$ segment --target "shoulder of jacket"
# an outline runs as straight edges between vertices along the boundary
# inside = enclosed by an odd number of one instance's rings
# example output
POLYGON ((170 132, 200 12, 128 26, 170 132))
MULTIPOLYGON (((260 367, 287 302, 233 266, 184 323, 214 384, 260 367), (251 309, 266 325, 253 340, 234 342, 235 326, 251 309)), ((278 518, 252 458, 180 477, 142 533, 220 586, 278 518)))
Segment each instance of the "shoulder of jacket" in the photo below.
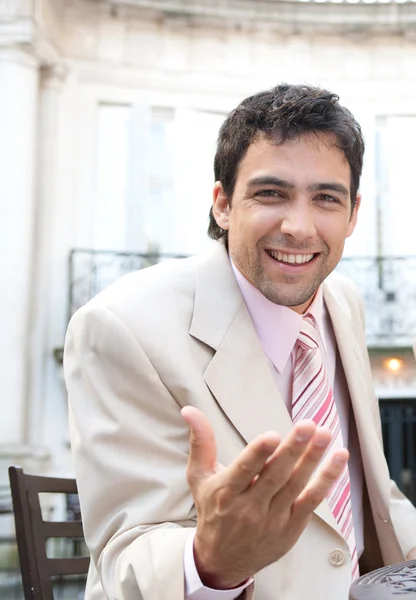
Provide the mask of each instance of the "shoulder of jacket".
POLYGON ((350 279, 344 275, 334 270, 328 277, 325 282, 325 284, 330 291, 335 295, 342 295, 348 300, 357 302, 361 300, 361 296, 357 287, 355 283, 350 279))
POLYGON ((128 273, 115 281, 80 308, 78 312, 93 312, 101 307, 106 308, 123 320, 126 315, 135 315, 137 319, 148 318, 153 315, 157 315, 160 311, 168 312, 174 307, 182 304, 193 298, 194 292, 194 274, 196 257, 181 259, 170 259, 153 266, 128 273))
POLYGON ((358 314, 363 323, 365 320, 365 308, 363 298, 354 282, 344 275, 338 272, 334 271, 327 278, 324 284, 324 291, 329 292, 335 299, 346 314, 353 318, 358 314))

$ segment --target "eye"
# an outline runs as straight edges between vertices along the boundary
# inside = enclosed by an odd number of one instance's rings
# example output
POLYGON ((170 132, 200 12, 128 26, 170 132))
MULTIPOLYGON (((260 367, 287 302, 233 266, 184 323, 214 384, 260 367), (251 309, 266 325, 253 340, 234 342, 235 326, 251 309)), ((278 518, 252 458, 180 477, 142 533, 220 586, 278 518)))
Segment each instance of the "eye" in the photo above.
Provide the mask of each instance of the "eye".
POLYGON ((328 194, 322 194, 317 197, 317 200, 327 203, 333 203, 340 204, 340 200, 337 198, 328 194))
POLYGON ((263 190, 256 192, 256 196, 265 197, 280 197, 281 195, 277 190, 271 189, 269 190, 263 190))

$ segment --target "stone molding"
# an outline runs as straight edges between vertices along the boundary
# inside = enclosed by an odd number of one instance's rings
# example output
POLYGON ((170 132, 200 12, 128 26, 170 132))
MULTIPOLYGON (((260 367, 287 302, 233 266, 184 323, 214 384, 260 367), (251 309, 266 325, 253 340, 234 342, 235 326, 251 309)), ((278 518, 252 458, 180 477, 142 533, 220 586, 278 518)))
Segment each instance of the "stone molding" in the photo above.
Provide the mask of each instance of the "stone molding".
POLYGON ((48 43, 45 39, 41 39, 37 36, 33 36, 31 40, 26 40, 18 37, 14 38, 2 36, 1 23, 0 24, 0 63, 8 62, 34 69, 41 69, 51 77, 57 80, 63 81, 68 73, 68 67, 62 55, 48 43))
POLYGON ((43 89, 47 88, 51 88, 58 89, 62 86, 68 74, 69 70, 68 66, 63 61, 51 64, 43 64, 40 71, 41 79, 41 84, 43 89))
MULTIPOLYGON (((54 42, 51 33, 39 19, 31 2, 24 0, 0 0, 0 54, 4 57, 0 60, 12 60, 17 61, 26 66, 39 66, 43 64, 50 65, 62 63, 62 54, 54 42)), ((50 0, 52 4, 55 0, 50 0)))
POLYGON ((9 63, 18 64, 25 67, 33 69, 38 69, 40 65, 40 59, 32 45, 28 44, 16 43, 17 44, 5 45, 0 45, 0 63, 9 63))
POLYGON ((20 42, 16 41, 5 43, 0 37, 0 63, 6 62, 16 64, 33 69, 41 69, 41 73, 48 75, 45 78, 63 81, 68 73, 68 67, 62 58, 51 54, 45 50, 42 44, 36 44, 29 42, 20 42))
MULTIPOLYGON (((102 10, 106 7, 114 18, 127 16, 130 10, 132 16, 142 16, 153 20, 178 21, 185 22, 189 25, 203 23, 218 28, 241 27, 251 27, 287 33, 350 33, 354 35, 383 34, 405 35, 408 30, 416 29, 416 2, 410 1, 402 3, 397 2, 351 3, 347 2, 283 0, 227 0, 223 2, 207 0, 99 0, 93 3, 97 7, 97 3, 102 10)), ((92 2, 86 2, 84 6, 92 7, 92 2)))

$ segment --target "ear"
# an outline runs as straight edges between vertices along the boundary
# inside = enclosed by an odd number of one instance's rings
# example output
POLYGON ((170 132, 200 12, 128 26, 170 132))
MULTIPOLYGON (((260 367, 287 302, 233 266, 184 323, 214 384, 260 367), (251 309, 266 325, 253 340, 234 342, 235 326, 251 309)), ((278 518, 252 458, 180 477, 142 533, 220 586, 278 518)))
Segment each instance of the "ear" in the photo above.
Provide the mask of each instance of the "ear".
POLYGON ((221 182, 217 181, 214 186, 213 193, 213 205, 212 209, 215 220, 220 228, 224 230, 228 230, 229 228, 230 211, 231 209, 227 196, 223 189, 221 182))
POLYGON ((361 203, 361 194, 357 193, 355 206, 351 214, 350 219, 348 224, 347 233, 346 237, 350 237, 353 232, 356 226, 357 221, 358 213, 361 203))

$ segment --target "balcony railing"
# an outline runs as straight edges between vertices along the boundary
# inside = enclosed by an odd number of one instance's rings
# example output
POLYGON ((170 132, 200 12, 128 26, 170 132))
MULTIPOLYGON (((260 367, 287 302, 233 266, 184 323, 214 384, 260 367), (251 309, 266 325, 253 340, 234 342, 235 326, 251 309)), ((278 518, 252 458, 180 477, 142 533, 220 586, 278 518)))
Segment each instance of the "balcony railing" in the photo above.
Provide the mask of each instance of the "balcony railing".
POLYGON ((165 254, 150 254, 82 249, 76 249, 71 251, 69 259, 69 319, 75 311, 110 284, 120 277, 130 272, 148 267, 170 258, 177 258, 181 255, 165 254))
POLYGON ((412 346, 416 338, 416 256, 402 256, 398 257, 364 257, 344 258, 337 267, 338 272, 342 273, 354 282, 365 301, 366 309, 366 330, 367 344, 371 347, 405 347, 412 346))
MULTIPOLYGON (((364 299, 366 306, 366 330, 367 342, 370 347, 410 347, 416 339, 416 256, 404 257, 364 257, 344 258, 336 269, 354 282, 364 299)), ((150 266, 174 256, 165 254, 145 254, 109 251, 81 250, 76 249, 70 253, 69 318, 81 306, 103 289, 121 276, 132 271, 150 266)))

